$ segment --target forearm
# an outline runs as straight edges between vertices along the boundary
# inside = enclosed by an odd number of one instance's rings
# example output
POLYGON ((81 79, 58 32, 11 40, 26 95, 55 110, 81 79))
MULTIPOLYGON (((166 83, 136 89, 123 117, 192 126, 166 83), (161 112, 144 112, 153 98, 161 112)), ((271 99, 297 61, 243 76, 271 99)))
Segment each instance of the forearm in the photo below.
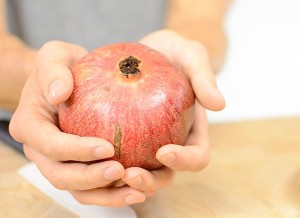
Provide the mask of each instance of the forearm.
POLYGON ((13 111, 16 107, 18 103, 21 92, 27 77, 34 69, 34 65, 35 51, 29 48, 17 38, 11 35, 1 34, 0 37, 0 93, 0 108, 13 111))
POLYGON ((178 0, 170 0, 170 6, 166 25, 168 29, 171 29, 189 38, 197 40, 204 44, 206 47, 210 56, 212 67, 216 73, 221 67, 224 61, 225 56, 227 47, 227 42, 226 35, 224 31, 223 25, 226 12, 232 0, 184 0, 186 1, 178 0))
POLYGON ((21 40, 7 32, 5 16, 5 12, 4 1, 0 0, 0 79, 0 107, 9 110, 14 110, 17 106, 21 91, 28 75, 33 71, 34 67, 34 61, 35 51, 27 47, 21 40))

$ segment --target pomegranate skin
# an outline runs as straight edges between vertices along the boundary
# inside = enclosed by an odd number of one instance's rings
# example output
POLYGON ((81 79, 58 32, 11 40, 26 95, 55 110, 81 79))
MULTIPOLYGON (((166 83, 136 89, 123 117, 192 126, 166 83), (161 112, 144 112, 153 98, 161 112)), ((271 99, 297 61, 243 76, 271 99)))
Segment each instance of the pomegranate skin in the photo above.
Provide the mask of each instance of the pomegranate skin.
POLYGON ((188 80, 180 70, 169 62, 167 58, 160 53, 139 43, 121 43, 102 47, 90 53, 74 64, 71 69, 74 81, 74 89, 69 99, 58 107, 59 124, 62 131, 81 136, 89 136, 102 138, 107 140, 115 146, 115 155, 110 159, 119 161, 125 168, 132 167, 139 167, 149 170, 153 170, 163 166, 156 158, 156 152, 162 146, 168 144, 175 144, 184 145, 187 136, 193 122, 194 114, 194 104, 195 100, 193 91, 188 80), (120 62, 128 57, 133 57, 139 60, 138 69, 135 73, 125 74, 120 69, 120 62))

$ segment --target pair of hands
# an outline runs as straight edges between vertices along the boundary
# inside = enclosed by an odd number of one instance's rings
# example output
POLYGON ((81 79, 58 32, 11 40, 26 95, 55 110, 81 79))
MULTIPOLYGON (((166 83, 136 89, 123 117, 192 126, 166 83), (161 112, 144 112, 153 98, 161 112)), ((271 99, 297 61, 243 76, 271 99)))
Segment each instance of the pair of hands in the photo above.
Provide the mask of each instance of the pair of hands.
POLYGON ((57 112, 57 105, 69 98, 73 88, 73 82, 70 67, 73 63, 88 53, 80 46, 57 41, 46 43, 39 51, 36 58, 36 71, 29 76, 23 90, 19 104, 11 120, 10 132, 14 138, 24 144, 24 152, 29 159, 36 163, 42 174, 58 189, 68 190, 78 202, 85 204, 92 204, 106 206, 124 206, 145 201, 146 197, 152 195, 160 189, 170 184, 175 171, 199 171, 207 165, 209 158, 209 148, 207 122, 205 108, 212 110, 221 110, 225 105, 224 99, 217 88, 206 49, 201 43, 187 39, 169 30, 161 30, 144 37, 140 42, 161 52, 183 71, 189 79, 196 96, 195 115, 195 122, 186 142, 186 146, 176 145, 165 145, 159 149, 156 156, 165 166, 157 170, 149 171, 136 167, 124 169, 118 161, 105 161, 88 165, 82 162, 103 159, 113 156, 114 152, 113 145, 104 139, 88 137, 81 137, 61 132, 58 127, 57 112), (67 160, 81 161, 75 163, 67 160))

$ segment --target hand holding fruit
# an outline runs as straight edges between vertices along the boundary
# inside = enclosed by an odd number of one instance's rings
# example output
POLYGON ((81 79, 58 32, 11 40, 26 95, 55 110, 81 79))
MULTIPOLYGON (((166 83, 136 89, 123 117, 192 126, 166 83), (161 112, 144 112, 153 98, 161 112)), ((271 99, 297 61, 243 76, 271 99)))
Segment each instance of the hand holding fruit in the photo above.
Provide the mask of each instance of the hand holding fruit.
POLYGON ((209 158, 209 146, 207 125, 207 121, 205 113, 205 108, 211 110, 222 110, 225 105, 225 101, 223 97, 216 87, 215 77, 210 65, 208 54, 204 46, 199 42, 185 38, 169 30, 162 30, 153 33, 145 37, 141 42, 163 53, 174 64, 178 66, 189 79, 196 97, 195 108, 195 121, 184 146, 180 146, 172 144, 165 145, 157 151, 157 159, 170 168, 175 170, 192 171, 198 171, 204 168, 208 162, 209 158))
POLYGON ((125 176, 121 179, 131 187, 146 193, 155 193, 155 191, 170 184, 174 171, 198 171, 204 168, 207 164, 209 160, 209 153, 208 126, 206 117, 205 108, 212 110, 219 110, 223 109, 225 105, 225 101, 223 97, 217 89, 215 81, 214 74, 211 69, 207 52, 204 46, 199 42, 187 39, 169 30, 162 30, 153 33, 142 39, 141 43, 159 51, 167 57, 186 74, 190 81, 196 97, 195 108, 195 121, 185 143, 185 146, 173 144, 167 144, 159 149, 156 156, 159 161, 166 166, 150 172, 143 169, 134 167, 125 169, 125 176), (168 181, 163 177, 169 177, 168 181))
POLYGON ((56 188, 70 191, 78 201, 85 203, 112 206, 120 206, 145 200, 145 194, 130 187, 125 187, 116 189, 105 187, 118 180, 124 176, 125 172, 123 167, 118 161, 106 161, 89 165, 78 161, 90 161, 104 159, 113 156, 114 152, 113 146, 107 141, 103 139, 91 137, 81 137, 61 132, 58 127, 57 112, 57 105, 62 102, 68 99, 73 90, 73 80, 69 67, 75 62, 87 54, 87 51, 78 46, 57 41, 53 41, 45 44, 40 50, 37 55, 36 62, 36 72, 32 72, 27 81, 24 87, 18 107, 15 112, 11 121, 10 128, 10 132, 15 139, 23 143, 26 156, 36 164, 42 173, 56 188), (72 160, 77 161, 77 163, 67 161, 72 160), (93 193, 97 193, 96 198, 93 193), (74 190, 82 190, 77 192, 74 190))
POLYGON ((40 51, 37 58, 37 71, 30 76, 24 89, 19 106, 14 115, 11 126, 11 133, 18 140, 24 143, 24 149, 27 156, 34 161, 48 180, 58 188, 69 190, 77 200, 83 203, 113 206, 120 206, 140 202, 157 190, 169 184, 174 173, 169 169, 194 171, 202 169, 206 165, 209 155, 207 131, 207 124, 203 107, 214 110, 218 110, 224 108, 224 100, 215 87, 213 74, 210 69, 206 51, 200 43, 188 40, 170 31, 159 31, 144 38, 141 42, 163 53, 175 64, 180 67, 190 80, 196 96, 196 120, 186 142, 187 146, 182 146, 171 144, 165 145, 157 151, 157 159, 167 166, 151 172, 143 169, 134 167, 125 169, 119 162, 111 160, 88 165, 81 162, 110 158, 114 153, 113 146, 104 139, 88 137, 81 137, 60 132, 58 128, 57 111, 57 105, 69 98, 73 89, 73 82, 69 67, 76 61, 86 54, 85 50, 77 46, 59 42, 52 42, 45 45, 40 51), (118 188, 112 188, 111 183, 120 179, 129 185, 124 187, 124 183, 117 184, 118 188), (72 159, 77 162, 65 162, 72 159))

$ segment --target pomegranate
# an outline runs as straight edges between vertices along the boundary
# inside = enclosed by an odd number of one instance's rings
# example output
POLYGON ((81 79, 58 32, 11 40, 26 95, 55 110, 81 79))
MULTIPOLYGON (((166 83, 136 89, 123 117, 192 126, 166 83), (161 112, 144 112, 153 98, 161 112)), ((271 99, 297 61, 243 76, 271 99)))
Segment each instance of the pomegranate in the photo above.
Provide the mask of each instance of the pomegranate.
POLYGON ((108 45, 97 49, 84 57, 72 66, 72 71, 74 82, 74 91, 67 101, 59 105, 58 110, 59 124, 62 131, 81 136, 92 136, 106 139, 114 145, 115 153, 111 159, 119 161, 126 168, 135 166, 150 170, 157 169, 163 165, 156 159, 156 152, 162 146, 168 144, 176 144, 183 145, 193 122, 194 105, 195 99, 192 89, 188 80, 180 70, 169 62, 167 58, 160 53, 144 45, 137 43, 119 43, 121 44, 108 45))

